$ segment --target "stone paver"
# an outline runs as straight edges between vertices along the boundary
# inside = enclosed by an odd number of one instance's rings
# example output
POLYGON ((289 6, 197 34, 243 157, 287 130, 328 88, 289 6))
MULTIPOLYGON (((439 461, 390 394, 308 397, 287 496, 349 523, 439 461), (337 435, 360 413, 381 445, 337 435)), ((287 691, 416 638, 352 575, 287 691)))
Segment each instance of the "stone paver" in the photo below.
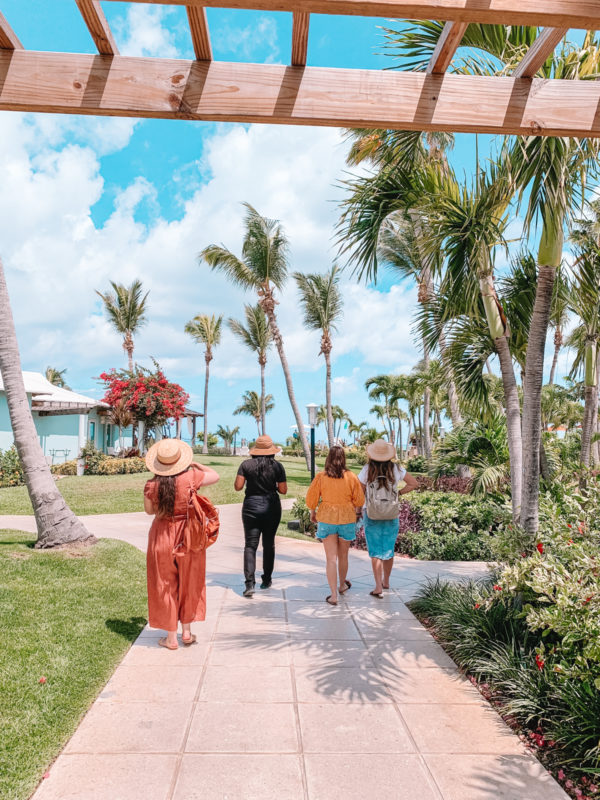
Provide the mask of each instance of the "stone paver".
MULTIPOLYGON (((484 564, 396 561, 391 590, 382 601, 370 597, 370 563, 365 553, 351 552, 349 576, 354 586, 336 609, 324 604, 327 589, 321 545, 278 538, 274 588, 247 600, 241 597, 242 534, 239 505, 221 509, 222 533, 218 544, 208 552, 208 619, 193 626, 199 644, 172 653, 157 647, 158 632, 145 628, 34 795, 34 800, 261 800, 266 797, 298 800, 567 800, 563 791, 482 698, 405 606, 423 580, 439 575, 451 579, 485 574, 484 564)), ((122 539, 144 550, 150 520, 145 514, 87 516, 84 523, 96 535, 122 539)), ((29 517, 0 517, 0 528, 35 529, 29 517)))

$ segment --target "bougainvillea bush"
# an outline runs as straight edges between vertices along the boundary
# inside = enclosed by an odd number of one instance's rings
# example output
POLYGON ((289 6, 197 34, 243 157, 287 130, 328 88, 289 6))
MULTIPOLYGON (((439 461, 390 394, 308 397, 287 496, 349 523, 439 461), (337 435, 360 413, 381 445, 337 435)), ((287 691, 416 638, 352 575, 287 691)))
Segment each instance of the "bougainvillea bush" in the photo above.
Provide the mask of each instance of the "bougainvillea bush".
POLYGON ((170 419, 179 419, 183 417, 189 397, 180 385, 168 381, 159 366, 156 363, 154 371, 137 366, 134 372, 113 369, 98 376, 105 386, 103 401, 113 408, 121 404, 131 412, 137 421, 143 421, 147 430, 161 427, 170 419))

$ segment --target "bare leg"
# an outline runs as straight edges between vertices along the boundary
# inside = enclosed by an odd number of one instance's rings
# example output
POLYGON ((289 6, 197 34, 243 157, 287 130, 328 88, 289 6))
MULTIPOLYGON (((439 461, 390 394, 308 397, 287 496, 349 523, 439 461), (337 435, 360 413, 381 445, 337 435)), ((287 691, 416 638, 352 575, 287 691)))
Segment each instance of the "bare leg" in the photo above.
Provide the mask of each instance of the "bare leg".
POLYGON ((323 541, 326 558, 326 568, 327 578, 331 592, 331 602, 337 602, 337 568, 338 546, 338 535, 328 535, 323 541))
POLYGON ((338 548, 337 552, 338 558, 339 580, 339 586, 342 591, 346 590, 346 581, 348 569, 348 554, 351 542, 338 538, 338 548))
POLYGON ((377 558, 372 558, 372 566, 375 584, 374 592, 378 594, 382 594, 383 588, 382 584, 383 582, 383 563, 381 559, 377 558))
POLYGON ((185 641, 190 641, 191 637, 191 624, 189 623, 182 623, 182 639, 185 643, 185 641))
POLYGON ((168 647, 178 647, 177 633, 177 629, 173 631, 167 631, 167 636, 166 638, 168 647))
POLYGON ((394 563, 394 557, 390 558, 383 561, 383 588, 389 589, 390 585, 390 577, 391 573, 394 563))

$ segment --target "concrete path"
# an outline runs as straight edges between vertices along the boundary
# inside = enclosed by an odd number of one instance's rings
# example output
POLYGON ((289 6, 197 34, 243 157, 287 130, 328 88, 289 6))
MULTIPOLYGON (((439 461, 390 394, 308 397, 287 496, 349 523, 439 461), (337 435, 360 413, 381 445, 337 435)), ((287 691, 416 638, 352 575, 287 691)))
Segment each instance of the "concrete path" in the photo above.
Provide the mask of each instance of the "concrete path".
MULTIPOLYGON (((33 800, 422 800, 565 800, 566 795, 470 684, 404 604, 426 577, 457 578, 486 572, 483 564, 418 562, 398 559, 392 577, 392 589, 382 601, 371 597, 370 563, 365 553, 350 552, 352 588, 337 608, 328 607, 321 545, 279 538, 273 588, 250 600, 242 598, 240 506, 222 508, 222 536, 208 556, 208 619, 192 626, 200 643, 173 653, 157 647, 158 631, 144 629, 35 794, 33 800)), ((93 533, 127 540, 143 549, 149 520, 143 513, 85 518, 93 533)), ((0 527, 27 529, 25 518, 0 518, 0 527)))

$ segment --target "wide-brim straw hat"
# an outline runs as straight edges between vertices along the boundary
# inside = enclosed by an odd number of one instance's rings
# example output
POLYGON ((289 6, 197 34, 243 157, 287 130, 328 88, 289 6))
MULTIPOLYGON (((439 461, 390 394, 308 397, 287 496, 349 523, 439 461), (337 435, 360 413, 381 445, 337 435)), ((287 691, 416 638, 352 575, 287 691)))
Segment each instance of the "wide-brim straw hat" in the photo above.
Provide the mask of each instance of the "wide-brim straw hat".
POLYGON ((184 471, 189 467, 193 460, 193 450, 188 444, 178 439, 163 439, 152 445, 145 457, 145 462, 149 471, 160 476, 171 476, 176 475, 184 471))
POLYGON ((375 461, 383 462, 395 459, 397 456, 395 448, 392 444, 382 439, 379 439, 367 446, 366 451, 369 458, 375 461))
POLYGON ((271 438, 267 435, 261 435, 256 440, 253 448, 249 451, 251 456, 266 456, 278 454, 280 449, 276 446, 275 446, 271 438))

